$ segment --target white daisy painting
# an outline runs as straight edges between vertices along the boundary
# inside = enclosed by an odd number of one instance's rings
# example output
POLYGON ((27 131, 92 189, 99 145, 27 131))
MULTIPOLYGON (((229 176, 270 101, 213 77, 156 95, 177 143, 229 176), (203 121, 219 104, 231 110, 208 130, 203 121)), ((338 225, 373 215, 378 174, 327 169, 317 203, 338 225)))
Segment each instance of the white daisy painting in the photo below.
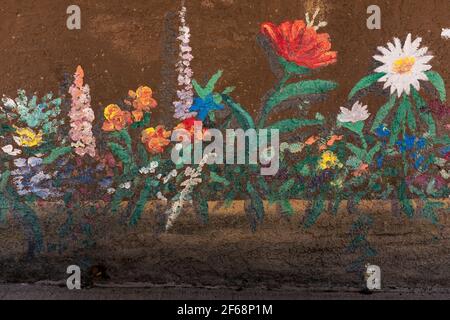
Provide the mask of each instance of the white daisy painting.
MULTIPOLYGON (((436 136, 436 123, 429 105, 431 96, 439 99, 444 104, 447 100, 446 86, 445 81, 439 72, 433 70, 430 61, 434 58, 427 47, 422 45, 422 37, 413 38, 409 33, 403 41, 396 37, 385 46, 378 46, 379 54, 372 56, 379 65, 375 68, 374 72, 362 78, 351 90, 348 97, 349 101, 355 101, 355 96, 359 99, 374 91, 388 97, 388 101, 380 107, 374 117, 370 131, 374 133, 383 125, 391 129, 390 146, 394 146, 400 136, 406 134, 409 130, 409 134, 417 134, 417 131, 427 128, 427 132, 421 132, 430 137, 436 136), (373 87, 377 83, 385 85, 373 87), (422 90, 425 86, 427 90, 422 90)), ((351 110, 341 108, 341 112, 338 117, 338 121, 345 127, 359 133, 362 128, 362 122, 369 118, 367 108, 357 102, 351 110)))
POLYGON ((356 123, 358 122, 367 120, 370 116, 370 114, 367 109, 368 107, 357 101, 353 106, 351 110, 348 109, 343 107, 340 108, 341 112, 338 116, 338 121, 342 123, 356 123))
POLYGON ((421 47, 422 38, 416 38, 413 42, 411 34, 408 34, 403 45, 399 38, 394 38, 393 43, 389 42, 386 47, 377 47, 381 54, 373 57, 376 61, 383 63, 374 71, 385 74, 377 82, 384 82, 384 89, 390 88, 390 94, 397 93, 398 98, 404 93, 410 96, 411 90, 411 86, 418 91, 420 88, 420 81, 429 81, 426 71, 431 70, 432 66, 428 64, 434 57, 428 54, 428 47, 421 47))

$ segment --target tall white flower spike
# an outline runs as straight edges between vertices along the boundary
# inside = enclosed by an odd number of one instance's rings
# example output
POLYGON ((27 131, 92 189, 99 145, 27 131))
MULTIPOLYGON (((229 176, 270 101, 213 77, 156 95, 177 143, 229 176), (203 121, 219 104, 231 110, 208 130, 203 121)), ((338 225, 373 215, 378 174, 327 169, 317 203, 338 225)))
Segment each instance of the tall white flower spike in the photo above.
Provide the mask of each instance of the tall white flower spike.
POLYGON ((180 59, 176 65, 176 69, 178 73, 178 77, 177 79, 179 87, 177 91, 177 101, 173 102, 175 109, 174 117, 177 119, 184 120, 196 116, 195 111, 194 113, 189 111, 193 103, 194 95, 192 82, 193 72, 191 67, 191 63, 194 57, 192 54, 192 49, 190 46, 190 39, 191 35, 189 26, 187 25, 186 18, 187 9, 185 5, 185 1, 183 0, 181 9, 179 12, 180 23, 178 39, 180 43, 179 48, 180 51, 179 56, 180 59))

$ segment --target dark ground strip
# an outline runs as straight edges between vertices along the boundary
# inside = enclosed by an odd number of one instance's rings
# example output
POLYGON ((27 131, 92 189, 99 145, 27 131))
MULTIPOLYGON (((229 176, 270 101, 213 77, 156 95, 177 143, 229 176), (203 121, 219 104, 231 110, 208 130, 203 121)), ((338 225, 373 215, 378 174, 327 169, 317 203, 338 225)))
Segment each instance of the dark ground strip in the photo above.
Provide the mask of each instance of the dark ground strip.
POLYGON ((295 288, 279 290, 247 289, 240 291, 222 288, 160 287, 153 287, 140 284, 125 286, 98 287, 76 291, 70 291, 63 287, 51 285, 27 284, 2 284, 0 288, 0 300, 42 299, 47 300, 107 300, 111 299, 134 300, 238 300, 313 300, 317 299, 332 300, 340 299, 347 300, 369 300, 390 299, 409 300, 413 299, 428 300, 450 299, 450 288, 438 289, 412 289, 402 288, 390 289, 370 294, 363 294, 359 290, 351 288, 332 288, 310 289, 295 288))

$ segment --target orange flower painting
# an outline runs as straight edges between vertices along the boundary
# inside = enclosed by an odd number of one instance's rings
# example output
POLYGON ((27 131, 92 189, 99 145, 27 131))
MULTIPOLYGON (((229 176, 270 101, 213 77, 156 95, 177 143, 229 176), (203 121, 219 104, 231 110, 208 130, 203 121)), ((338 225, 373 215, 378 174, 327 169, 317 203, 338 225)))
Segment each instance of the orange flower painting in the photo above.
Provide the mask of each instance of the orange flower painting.
POLYGON ((154 154, 159 154, 164 152, 164 148, 170 144, 170 140, 169 139, 171 135, 171 131, 166 131, 164 127, 160 125, 155 128, 151 128, 145 129, 142 133, 142 142, 145 146, 148 152, 154 154))
POLYGON ((106 120, 102 126, 102 130, 107 131, 105 132, 119 131, 123 129, 128 125, 133 123, 131 115, 128 111, 123 111, 118 105, 112 104, 106 107, 104 111, 104 116, 106 120))
POLYGON ((278 54, 285 59, 298 65, 313 69, 330 65, 336 63, 337 59, 337 52, 331 51, 331 45, 329 33, 318 33, 314 27, 310 27, 302 20, 296 20, 292 22, 287 21, 278 26, 272 23, 264 23, 261 28, 261 32, 269 38, 278 54))
POLYGON ((151 88, 147 86, 140 86, 136 91, 130 90, 129 93, 129 97, 131 98, 131 102, 127 100, 127 104, 130 104, 136 109, 131 112, 135 121, 141 121, 143 118, 144 112, 148 112, 157 107, 158 103, 153 97, 153 92, 151 88))

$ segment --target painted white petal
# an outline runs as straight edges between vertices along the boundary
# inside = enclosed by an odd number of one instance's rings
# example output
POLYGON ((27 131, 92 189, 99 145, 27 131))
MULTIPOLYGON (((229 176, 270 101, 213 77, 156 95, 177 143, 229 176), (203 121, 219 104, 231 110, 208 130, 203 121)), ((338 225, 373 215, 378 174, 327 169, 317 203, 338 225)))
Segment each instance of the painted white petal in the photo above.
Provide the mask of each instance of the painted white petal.
POLYGON ((412 43, 412 45, 411 45, 414 51, 417 51, 418 47, 419 48, 422 41, 422 38, 420 37, 416 38, 412 43))
POLYGON ((403 49, 404 52, 408 55, 410 54, 412 50, 411 34, 410 32, 407 36, 403 49))
POLYGON ((417 58, 417 63, 425 64, 431 61, 434 57, 432 56, 425 56, 417 58))
POLYGON ((382 72, 387 73, 389 68, 387 67, 389 66, 384 65, 382 66, 381 66, 375 69, 375 72, 380 73, 382 72))
POLYGON ((428 47, 424 47, 422 48, 421 48, 414 52, 414 56, 416 57, 420 57, 426 55, 428 52, 428 47))
POLYGON ((414 88, 418 91, 420 90, 420 82, 416 79, 415 78, 412 84, 414 88))
POLYGON ((386 63, 388 59, 386 56, 376 55, 372 57, 374 58, 374 59, 383 63, 386 63))
POLYGON ((405 91, 407 95, 410 95, 411 89, 411 85, 406 85, 405 83, 405 91))
POLYGON ((395 46, 390 42, 389 41, 387 45, 388 47, 392 54, 396 49, 395 46))
POLYGON ((442 30, 441 37, 444 39, 449 40, 450 38, 450 28, 443 28, 442 30))
POLYGON ((14 148, 13 147, 12 145, 7 145, 3 147, 2 148, 3 152, 8 153, 12 152, 14 148))
POLYGON ((409 96, 410 90, 410 85, 411 87, 410 80, 407 78, 403 81, 402 86, 402 92, 407 93, 409 96))
POLYGON ((390 88, 390 93, 391 95, 395 93, 397 90, 397 89, 393 84, 390 88))
POLYGON ((19 137, 15 136, 13 136, 13 140, 20 146, 21 146, 21 141, 19 137))
POLYGON ((387 56, 391 54, 391 50, 390 52, 387 48, 380 46, 377 47, 378 51, 379 51, 385 56, 387 56))
POLYGON ((421 66, 417 66, 415 69, 416 72, 423 72, 428 71, 432 69, 431 65, 419 65, 421 66))
POLYGON ((400 39, 398 38, 394 38, 394 42, 396 49, 400 49, 401 51, 402 47, 402 44, 400 39))
POLYGON ((5 107, 12 109, 16 108, 16 104, 14 100, 10 98, 6 97, 5 96, 2 100, 3 103, 5 107))
POLYGON ((9 155, 14 156, 20 155, 22 152, 22 151, 18 149, 13 149, 15 148, 11 145, 8 145, 2 148, 3 152, 4 152, 9 155))
POLYGON ((406 92, 407 92, 409 87, 410 87, 409 80, 405 78, 401 83, 400 81, 400 85, 399 90, 401 93, 406 92))
POLYGON ((429 81, 427 80, 429 80, 427 76, 422 72, 420 73, 416 76, 417 80, 429 81))
POLYGON ((393 77, 391 74, 389 77, 388 75, 388 78, 385 84, 385 88, 384 86, 385 90, 387 87, 394 86, 393 77))

